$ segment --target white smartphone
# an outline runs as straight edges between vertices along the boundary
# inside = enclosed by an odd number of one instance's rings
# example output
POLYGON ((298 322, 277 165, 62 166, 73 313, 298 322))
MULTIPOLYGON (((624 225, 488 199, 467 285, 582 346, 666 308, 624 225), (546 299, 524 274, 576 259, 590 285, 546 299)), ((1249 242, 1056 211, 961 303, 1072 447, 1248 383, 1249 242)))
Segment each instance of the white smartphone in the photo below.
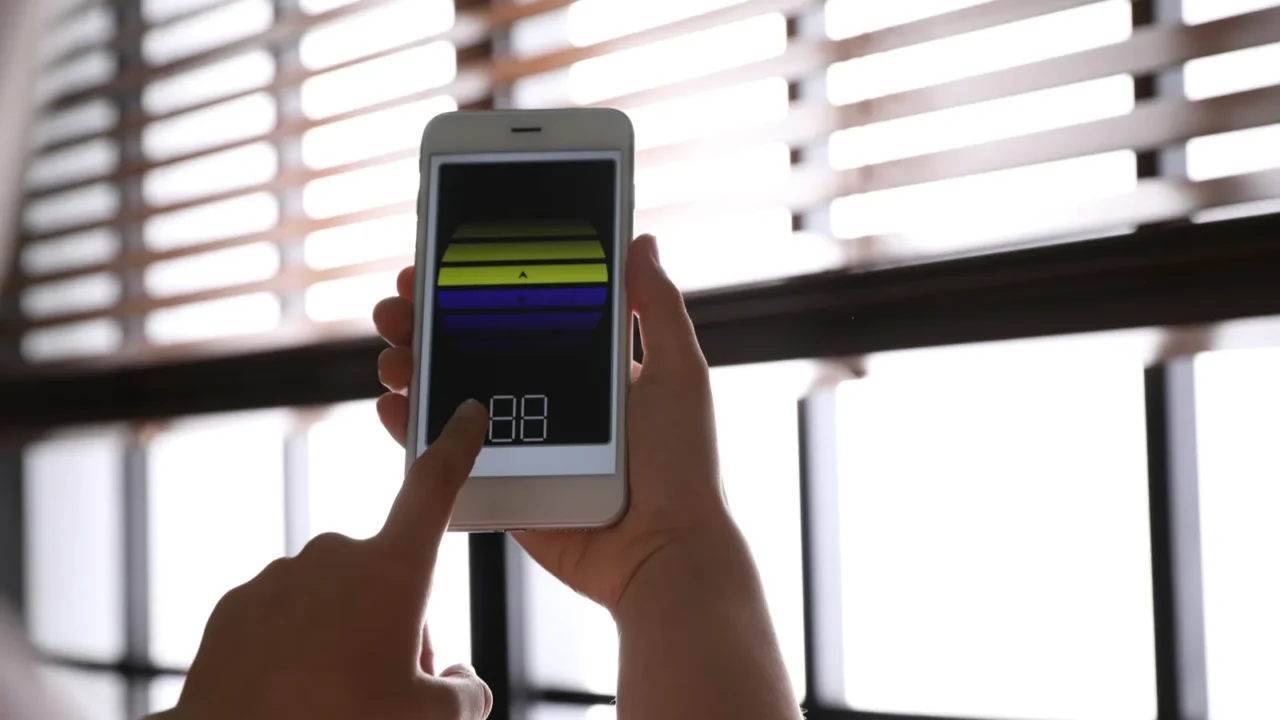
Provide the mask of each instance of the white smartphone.
POLYGON ((627 249, 632 236, 634 139, 629 117, 612 109, 566 109, 562 110, 453 112, 435 117, 425 128, 421 150, 416 267, 414 351, 415 375, 410 394, 407 462, 411 464, 436 439, 458 405, 470 398, 487 406, 490 417, 487 439, 453 513, 450 530, 579 529, 609 526, 624 515, 628 501, 625 422, 631 358, 632 318, 624 283, 627 249))

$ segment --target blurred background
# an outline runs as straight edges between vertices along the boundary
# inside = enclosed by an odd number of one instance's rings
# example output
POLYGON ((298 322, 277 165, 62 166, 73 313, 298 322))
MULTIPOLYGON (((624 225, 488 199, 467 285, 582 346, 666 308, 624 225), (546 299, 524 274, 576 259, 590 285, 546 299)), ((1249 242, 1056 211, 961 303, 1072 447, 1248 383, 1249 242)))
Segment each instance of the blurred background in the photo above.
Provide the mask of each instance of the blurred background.
MULTIPOLYGON (((712 370, 724 476, 733 510, 756 551, 792 681, 811 718, 977 718, 1031 720, 1255 720, 1280 714, 1280 309, 1280 0, 0 0, 0 589, 44 659, 44 678, 89 720, 121 720, 173 705, 216 599, 319 532, 372 533, 400 481, 403 454, 378 425, 371 310, 413 255, 417 141, 431 116, 458 108, 610 105, 628 111, 638 132, 636 228, 656 234, 672 276, 686 291, 712 370)), ((501 536, 449 537, 428 615, 442 664, 471 660, 497 691, 495 718, 608 719, 616 680, 616 638, 607 614, 560 586, 501 536)))

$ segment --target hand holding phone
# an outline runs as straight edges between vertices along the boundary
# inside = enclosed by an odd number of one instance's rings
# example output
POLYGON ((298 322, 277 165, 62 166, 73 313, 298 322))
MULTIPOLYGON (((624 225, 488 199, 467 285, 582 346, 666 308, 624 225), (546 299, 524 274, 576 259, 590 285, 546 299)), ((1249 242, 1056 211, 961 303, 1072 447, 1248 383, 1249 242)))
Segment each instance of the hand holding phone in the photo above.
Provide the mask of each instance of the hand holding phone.
MULTIPOLYGON (((666 555, 725 553, 728 568, 746 554, 724 500, 719 474, 713 410, 708 371, 680 293, 661 268, 654 238, 644 235, 629 246, 625 283, 631 304, 638 318, 645 363, 631 363, 627 426, 629 454, 630 507, 626 515, 615 526, 592 532, 518 532, 513 535, 532 557, 569 586, 613 611, 643 565, 660 571, 666 555)), ((374 310, 374 321, 380 335, 392 345, 379 359, 379 378, 390 391, 378 400, 378 414, 391 436, 404 445, 409 411, 405 392, 414 372, 411 352, 413 268, 407 268, 398 279, 398 297, 382 300, 374 310)))

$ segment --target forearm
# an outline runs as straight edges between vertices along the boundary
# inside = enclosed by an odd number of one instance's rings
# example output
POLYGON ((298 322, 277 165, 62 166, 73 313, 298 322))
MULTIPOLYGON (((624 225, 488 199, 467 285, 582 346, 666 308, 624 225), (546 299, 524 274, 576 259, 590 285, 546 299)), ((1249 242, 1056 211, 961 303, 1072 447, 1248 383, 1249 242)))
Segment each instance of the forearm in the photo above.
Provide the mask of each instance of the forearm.
POLYGON ((616 613, 621 637, 618 712, 620 720, 731 719, 740 720, 800 718, 800 711, 785 671, 756 568, 741 537, 736 530, 712 542, 669 548, 641 568, 616 613))

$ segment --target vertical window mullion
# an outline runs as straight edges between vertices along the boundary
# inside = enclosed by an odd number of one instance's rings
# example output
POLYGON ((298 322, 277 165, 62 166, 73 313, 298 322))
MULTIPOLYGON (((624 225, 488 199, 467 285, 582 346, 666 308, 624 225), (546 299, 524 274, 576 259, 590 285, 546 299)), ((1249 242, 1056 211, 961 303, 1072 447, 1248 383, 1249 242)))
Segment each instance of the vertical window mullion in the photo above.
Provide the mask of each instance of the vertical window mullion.
POLYGON ((844 689, 842 616, 837 453, 837 403, 835 387, 822 387, 811 392, 798 403, 801 500, 802 556, 804 591, 804 628, 806 697, 804 703, 811 714, 843 706, 844 689))
POLYGON ((1189 720, 1208 717, 1204 607, 1200 536, 1194 372, 1194 358, 1185 358, 1148 369, 1145 377, 1152 571, 1153 609, 1155 628, 1157 703, 1159 720, 1189 720))
POLYGON ((124 563, 125 653, 123 665, 126 673, 126 709, 130 718, 139 717, 150 712, 150 682, 151 677, 150 640, 151 613, 150 608, 150 556, 149 552, 150 514, 147 462, 147 451, 140 428, 132 428, 129 433, 124 454, 123 499, 124 527, 124 563))

